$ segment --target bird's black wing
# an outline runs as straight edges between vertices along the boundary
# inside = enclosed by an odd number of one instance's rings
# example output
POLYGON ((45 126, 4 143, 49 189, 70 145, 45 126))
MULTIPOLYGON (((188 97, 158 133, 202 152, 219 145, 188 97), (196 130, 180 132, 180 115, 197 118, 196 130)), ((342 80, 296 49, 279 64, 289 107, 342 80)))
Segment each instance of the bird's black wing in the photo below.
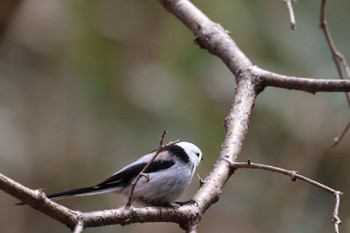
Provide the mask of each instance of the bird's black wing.
MULTIPOLYGON (((116 173, 112 176, 100 183, 95 186, 95 187, 108 186, 119 183, 124 183, 126 184, 132 181, 132 179, 138 175, 144 168, 147 164, 147 162, 139 162, 141 163, 136 163, 133 165, 128 166, 116 173)), ((150 173, 169 168, 175 164, 176 163, 172 160, 165 160, 161 159, 163 160, 157 160, 153 161, 145 172, 146 173, 150 173)))
MULTIPOLYGON (((69 196, 76 195, 92 193, 98 193, 104 190, 112 188, 118 186, 128 185, 143 169, 147 164, 147 162, 141 162, 139 163, 131 164, 113 175, 104 181, 94 186, 75 189, 49 195, 47 197, 51 199, 56 199, 69 196)), ((175 162, 172 160, 161 159, 153 161, 145 172, 146 173, 150 173, 169 168, 169 167, 173 166, 175 162)))

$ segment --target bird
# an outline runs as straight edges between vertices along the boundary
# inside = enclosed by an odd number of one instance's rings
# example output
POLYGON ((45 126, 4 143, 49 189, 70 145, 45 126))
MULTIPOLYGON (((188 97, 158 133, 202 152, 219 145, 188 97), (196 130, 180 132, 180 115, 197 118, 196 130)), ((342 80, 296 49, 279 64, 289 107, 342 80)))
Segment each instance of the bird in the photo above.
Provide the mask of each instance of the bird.
POLYGON ((119 193, 126 196, 130 196, 131 184, 135 178, 143 169, 154 155, 159 151, 158 155, 145 171, 135 186, 133 194, 133 199, 143 205, 153 205, 157 206, 167 205, 176 200, 184 191, 189 185, 198 166, 203 158, 201 150, 194 144, 187 142, 181 141, 166 145, 147 154, 141 157, 137 160, 121 169, 105 180, 93 186, 78 188, 62 192, 51 194, 46 197, 52 200, 59 200, 72 197, 95 195, 110 192, 119 193))

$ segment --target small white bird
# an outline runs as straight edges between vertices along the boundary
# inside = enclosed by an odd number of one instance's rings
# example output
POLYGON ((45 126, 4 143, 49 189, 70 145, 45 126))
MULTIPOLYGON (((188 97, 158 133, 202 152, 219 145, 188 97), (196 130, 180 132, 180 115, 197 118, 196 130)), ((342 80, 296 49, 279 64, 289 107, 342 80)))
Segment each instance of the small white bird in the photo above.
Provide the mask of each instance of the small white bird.
MULTIPOLYGON (((137 201, 145 204, 156 205, 165 205, 176 200, 190 184, 196 169, 202 159, 202 152, 197 146, 191 143, 182 141, 163 147, 158 155, 145 172, 148 177, 141 177, 134 190, 133 198, 137 201)), ((99 194, 109 192, 114 192, 123 194, 127 196, 129 195, 131 184, 134 179, 142 170, 157 151, 156 149, 150 153, 145 155, 136 161, 130 164, 114 174, 110 177, 102 182, 94 186, 79 188, 46 196, 53 200, 57 200, 77 196, 83 196, 99 194)))

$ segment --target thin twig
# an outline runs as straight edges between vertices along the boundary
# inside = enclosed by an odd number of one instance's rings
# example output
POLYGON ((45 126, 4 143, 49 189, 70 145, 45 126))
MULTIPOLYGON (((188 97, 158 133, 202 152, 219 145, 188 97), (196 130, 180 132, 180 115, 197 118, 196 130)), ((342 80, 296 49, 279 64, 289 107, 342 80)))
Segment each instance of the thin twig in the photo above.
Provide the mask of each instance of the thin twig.
MULTIPOLYGON (((348 64, 345 58, 342 53, 338 51, 336 47, 331 34, 328 27, 325 10, 326 10, 326 0, 322 0, 321 4, 320 17, 320 26, 324 34, 330 49, 336 66, 339 74, 339 77, 342 79, 350 78, 350 69, 348 64), (344 68, 345 74, 344 75, 342 68, 343 70, 344 68)), ((350 105, 350 99, 349 101, 349 107, 350 105)))
POLYGON ((347 124, 344 128, 340 135, 336 137, 333 139, 334 143, 333 142, 332 147, 334 147, 339 144, 339 143, 345 135, 349 129, 350 127, 350 119, 347 124))
POLYGON ((153 156, 142 170, 135 178, 131 184, 131 186, 127 204, 125 205, 128 207, 130 207, 133 200, 133 198, 134 190, 137 184, 141 177, 145 176, 145 173, 146 171, 158 155, 163 147, 164 142, 164 138, 167 133, 167 131, 168 130, 164 129, 161 135, 161 136, 158 149, 157 150, 153 156))
MULTIPOLYGON (((340 79, 343 79, 350 78, 350 69, 348 64, 345 58, 342 53, 339 52, 336 47, 328 27, 325 11, 326 9, 326 0, 322 0, 321 4, 320 17, 320 27, 321 27, 332 54, 333 59, 337 69, 340 79), (345 75, 344 73, 342 69, 342 67, 345 71, 345 75)), ((348 93, 346 94, 349 107, 350 107, 350 97, 348 93)))
POLYGON ((343 193, 341 192, 333 189, 325 185, 306 177, 301 175, 297 173, 297 171, 288 170, 278 167, 267 165, 255 163, 253 163, 249 160, 246 162, 236 162, 232 163, 231 161, 227 160, 228 163, 230 163, 233 169, 245 168, 254 169, 259 169, 266 170, 286 175, 291 177, 292 181, 296 181, 298 179, 308 183, 312 185, 328 192, 334 195, 335 199, 335 203, 334 208, 332 215, 332 221, 334 225, 335 231, 337 233, 339 233, 339 225, 342 223, 339 217, 340 195, 343 193))
MULTIPOLYGON (((320 15, 320 27, 321 27, 325 37, 328 45, 331 51, 333 60, 336 66, 340 79, 349 79, 350 77, 350 69, 348 64, 345 58, 342 53, 338 51, 336 47, 328 27, 325 10, 326 10, 326 0, 322 0, 321 2, 320 15)), ((350 120, 347 125, 344 129, 339 136, 334 139, 334 143, 332 147, 336 146, 347 132, 349 128, 350 122, 350 120)), ((349 107, 350 109, 350 95, 349 93, 345 93, 347 101, 349 107)))
POLYGON ((339 212, 340 200, 340 196, 342 193, 338 191, 334 194, 336 202, 334 208, 332 216, 332 220, 334 225, 335 232, 338 233, 339 233, 339 224, 340 226, 342 222, 341 221, 339 217, 339 212))
POLYGON ((294 30, 296 29, 296 22, 294 14, 294 12, 292 4, 296 3, 296 0, 284 0, 285 4, 286 3, 289 13, 290 17, 290 21, 291 29, 294 30))

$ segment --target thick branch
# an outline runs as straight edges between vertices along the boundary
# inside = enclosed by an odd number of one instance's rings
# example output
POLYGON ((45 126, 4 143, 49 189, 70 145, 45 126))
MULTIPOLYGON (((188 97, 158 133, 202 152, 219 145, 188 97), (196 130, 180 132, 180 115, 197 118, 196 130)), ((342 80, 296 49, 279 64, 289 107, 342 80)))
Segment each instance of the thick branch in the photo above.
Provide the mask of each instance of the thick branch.
POLYGON ((172 222, 177 223, 182 226, 186 226, 188 222, 197 217, 200 211, 197 206, 193 204, 189 204, 181 206, 167 207, 145 207, 141 208, 129 207, 122 207, 117 209, 82 213, 75 211, 73 211, 48 199, 42 191, 35 191, 25 187, 10 179, 1 174, 0 175, 0 188, 9 194, 25 202, 30 206, 60 222, 77 232, 81 232, 83 228, 118 224, 125 225, 133 223, 152 222, 172 222))
POLYGON ((78 215, 73 211, 63 206, 57 204, 49 200, 42 191, 38 190, 34 191, 8 178, 1 174, 0 175, 0 189, 11 195, 24 202, 33 208, 38 210, 43 213, 66 225, 71 229, 75 228, 76 224, 78 220, 78 215))
POLYGON ((250 71, 252 64, 243 52, 238 47, 227 32, 220 25, 213 22, 188 0, 159 0, 160 3, 186 25, 195 34, 195 42, 212 53, 218 56, 228 67, 236 77, 237 81, 237 87, 231 109, 226 119, 225 124, 227 132, 222 148, 219 159, 214 166, 214 168, 206 179, 194 198, 203 214, 207 208, 218 200, 224 186, 232 173, 232 171, 225 161, 226 158, 235 161, 239 153, 248 128, 249 116, 257 94, 260 88, 259 80, 254 77, 250 71))
POLYGON ((253 82, 251 77, 243 77, 238 84, 236 89, 234 98, 231 109, 225 120, 225 126, 227 131, 220 155, 213 169, 207 178, 205 179, 203 184, 195 196, 194 199, 199 205, 203 212, 218 200, 225 184, 231 175, 233 171, 226 161, 227 160, 234 162, 237 158, 241 150, 242 144, 248 129, 249 118, 257 93, 256 87, 259 85, 253 82))
POLYGON ((147 207, 137 208, 132 206, 130 207, 122 207, 117 209, 109 210, 98 211, 83 213, 84 225, 86 227, 94 227, 110 225, 118 224, 122 225, 126 225, 134 223, 155 222, 172 222, 177 223, 181 225, 186 225, 189 220, 196 217, 199 213, 198 208, 194 205, 182 205, 184 206, 168 207, 147 207))

